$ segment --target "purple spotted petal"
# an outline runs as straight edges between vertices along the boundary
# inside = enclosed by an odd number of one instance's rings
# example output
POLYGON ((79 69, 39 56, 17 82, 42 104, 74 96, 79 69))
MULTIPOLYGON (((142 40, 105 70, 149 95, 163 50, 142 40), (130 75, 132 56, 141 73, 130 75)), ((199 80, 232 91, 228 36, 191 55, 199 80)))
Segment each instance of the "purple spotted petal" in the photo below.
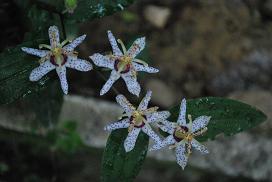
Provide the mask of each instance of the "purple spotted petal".
POLYGON ((142 129, 137 128, 133 128, 131 132, 130 131, 127 137, 124 142, 124 147, 126 152, 131 152, 129 151, 133 150, 134 147, 138 136, 141 130, 142 129))
POLYGON ((210 152, 208 150, 203 144, 199 143, 196 139, 194 139, 191 141, 192 147, 193 147, 202 153, 206 154, 210 152))
POLYGON ((79 59, 72 59, 69 57, 68 56, 68 60, 66 64, 64 65, 67 67, 78 70, 79 71, 90 71, 92 68, 92 64, 89 62, 85 60, 79 59))
POLYGON ((37 81, 43 77, 45 75, 52 70, 56 68, 53 64, 50 63, 50 61, 47 61, 43 63, 38 67, 32 70, 32 71, 29 77, 30 81, 37 81))
POLYGON ((119 95, 116 96, 116 100, 119 105, 121 106, 128 115, 132 115, 131 114, 135 109, 133 105, 128 101, 124 95, 119 94, 119 95))
POLYGON ((162 124, 158 124, 158 127, 165 132, 170 133, 168 134, 173 134, 175 130, 176 126, 176 123, 167 121, 168 120, 163 120, 159 122, 162 124))
POLYGON ((177 163, 182 167, 183 171, 185 167, 186 167, 188 159, 187 155, 185 153, 185 143, 182 144, 177 147, 176 147, 175 151, 176 153, 176 157, 177 163))
POLYGON ((98 53, 96 53, 91 56, 90 57, 94 63, 96 65, 100 67, 106 67, 104 68, 114 69, 114 61, 110 60, 109 58, 98 53))
POLYGON ((192 132, 195 132, 207 126, 211 117, 209 116, 201 116, 197 118, 193 121, 192 128, 192 132))
POLYGON ((144 49, 145 45, 145 37, 140 38, 136 39, 132 45, 127 52, 127 56, 128 55, 133 58, 134 58, 144 49))
POLYGON ((128 128, 130 124, 129 121, 129 119, 127 118, 125 119, 124 119, 120 121, 112 123, 104 127, 106 128, 103 128, 107 131, 110 131, 122 128, 128 128))
POLYGON ((59 30, 58 30, 57 26, 50 26, 48 32, 50 40, 50 43, 51 47, 55 48, 60 42, 59 34, 59 30))
POLYGON ((111 31, 108 31, 108 38, 110 42, 113 52, 114 55, 118 56, 122 56, 123 54, 119 48, 117 44, 116 40, 111 31))
POLYGON ((165 147, 166 146, 174 144, 176 141, 173 137, 173 135, 170 135, 163 140, 164 141, 159 142, 151 147, 150 151, 157 150, 158 150, 165 147))
POLYGON ((179 125, 185 126, 186 124, 186 99, 183 99, 180 106, 180 111, 179 116, 177 122, 179 125))
POLYGON ((139 96, 141 89, 141 88, 137 80, 137 78, 132 75, 131 72, 127 72, 129 73, 123 74, 121 75, 125 82, 127 86, 129 92, 137 96, 139 96))
POLYGON ((103 95, 108 92, 111 87, 115 81, 119 79, 120 78, 120 74, 114 70, 111 72, 111 73, 110 77, 107 81, 102 88, 100 92, 100 95, 103 95))
POLYGON ((72 42, 62 48, 65 49, 67 51, 73 51, 77 46, 83 42, 86 37, 86 35, 83 35, 73 40, 72 42))
POLYGON ((62 91, 63 89, 64 94, 68 94, 68 85, 66 75, 66 70, 65 66, 61 66, 63 67, 57 67, 56 69, 61 85, 62 91))
POLYGON ((158 112, 152 113, 152 114, 148 116, 148 122, 150 123, 154 122, 158 122, 162 121, 166 119, 170 116, 170 112, 166 111, 160 111, 158 112))
POLYGON ((155 133, 149 125, 144 125, 146 126, 142 127, 142 131, 145 133, 151 138, 156 142, 154 143, 160 143, 161 141, 160 137, 155 133))
POLYGON ((48 53, 50 51, 45 50, 41 50, 32 48, 22 47, 22 49, 21 47, 22 51, 26 52, 26 53, 40 57, 45 57, 48 53))
POLYGON ((147 91, 146 95, 145 96, 140 103, 138 107, 138 110, 142 111, 146 109, 147 109, 149 101, 151 100, 152 91, 147 91))
POLYGON ((155 73, 159 72, 159 70, 155 68, 147 66, 145 66, 134 62, 132 63, 135 70, 137 71, 141 71, 149 73, 155 73))

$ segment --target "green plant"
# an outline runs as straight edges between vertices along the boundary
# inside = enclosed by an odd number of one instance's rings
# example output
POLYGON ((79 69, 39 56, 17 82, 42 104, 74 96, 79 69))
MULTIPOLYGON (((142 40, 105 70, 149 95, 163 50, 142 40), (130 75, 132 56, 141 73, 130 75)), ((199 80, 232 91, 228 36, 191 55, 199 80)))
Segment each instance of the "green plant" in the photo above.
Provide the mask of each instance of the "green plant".
MULTIPOLYGON (((140 170, 148 150, 149 137, 153 139, 156 143, 150 150, 156 150, 168 145, 176 150, 177 163, 184 169, 187 163, 188 158, 194 147, 204 153, 208 153, 208 149, 199 142, 215 139, 217 135, 222 133, 228 136, 253 128, 267 119, 265 114, 249 105, 229 99, 210 97, 188 100, 183 100, 180 106, 173 107, 170 111, 158 111, 158 107, 148 108, 148 104, 151 99, 151 91, 149 91, 137 107, 133 106, 123 95, 119 94, 115 99, 124 110, 124 114, 121 120, 108 125, 104 128, 111 132, 107 142, 103 158, 101 181, 132 181, 140 170), (163 139, 153 130, 154 126, 160 128, 163 139)), ((59 108, 62 102, 62 93, 68 94, 68 84, 66 76, 66 67, 82 71, 89 71, 93 68, 90 61, 78 58, 79 54, 74 50, 85 39, 86 34, 72 40, 67 39, 68 26, 78 27, 78 23, 109 15, 122 10, 133 2, 133 0, 67 0, 63 1, 49 0, 15 0, 16 4, 21 8, 29 28, 22 43, 13 48, 8 48, 0 54, 0 86, 1 104, 6 104, 14 102, 19 99, 23 99, 27 96, 35 96, 33 102, 37 99, 44 110, 51 110, 51 106, 56 104, 59 108), (55 69, 61 84, 62 91, 56 85, 56 74, 48 73, 55 69), (48 98, 52 98, 58 103, 47 103, 43 96, 48 94, 48 98), (39 61, 23 52, 39 57, 39 61), (49 36, 50 45, 46 45, 48 41, 47 36, 47 28, 49 36)), ((106 94, 115 82, 121 77, 125 82, 130 93, 139 97, 141 87, 137 80, 138 72, 159 73, 158 69, 151 67, 145 62, 137 58, 138 54, 145 48, 145 37, 136 39, 128 50, 120 39, 116 40, 112 33, 108 30, 108 37, 114 54, 105 55, 98 52, 89 57, 96 66, 107 68, 111 70, 111 75, 101 90, 100 95, 106 94)), ((54 142, 53 148, 72 152, 82 144, 74 123, 68 122, 60 129, 47 134, 54 142)), ((42 114, 41 110, 37 109, 36 112, 42 114)), ((54 112, 59 112, 58 108, 54 112)), ((56 114, 51 116, 56 118, 56 114)))

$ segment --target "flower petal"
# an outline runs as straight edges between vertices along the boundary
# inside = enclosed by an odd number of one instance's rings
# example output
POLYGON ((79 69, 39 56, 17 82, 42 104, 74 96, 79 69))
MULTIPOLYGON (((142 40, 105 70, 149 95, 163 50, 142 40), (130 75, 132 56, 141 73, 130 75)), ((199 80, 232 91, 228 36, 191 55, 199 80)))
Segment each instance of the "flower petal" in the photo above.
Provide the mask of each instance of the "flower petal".
POLYGON ((117 44, 116 40, 111 31, 108 31, 108 38, 110 42, 113 52, 114 55, 118 56, 122 56, 123 54, 119 48, 117 44))
POLYGON ((134 147, 138 136, 141 130, 142 129, 136 128, 132 128, 134 129, 130 132, 129 132, 127 137, 124 142, 124 147, 126 152, 130 152, 134 147))
POLYGON ((48 32, 50 40, 50 44, 52 48, 54 48, 60 43, 59 32, 59 31, 57 26, 50 26, 48 32))
POLYGON ((162 121, 166 119, 170 116, 170 112, 166 111, 160 111, 158 112, 153 113, 149 116, 148 117, 148 122, 150 123, 154 122, 158 122, 162 121))
POLYGON ((193 122, 192 127, 192 132, 195 132, 207 126, 209 122, 211 117, 209 116, 201 116, 197 117, 193 122))
POLYGON ((120 74, 114 70, 111 72, 111 73, 110 77, 107 81, 102 88, 100 92, 100 95, 103 95, 108 92, 111 87, 115 81, 119 79, 120 78, 120 74))
POLYGON ((176 153, 176 157, 177 163, 182 167, 183 171, 185 167, 186 167, 188 159, 188 157, 185 153, 185 143, 182 144, 176 147, 175 151, 176 153))
POLYGON ((199 151, 205 154, 209 153, 208 149, 202 144, 200 143, 195 139, 194 138, 191 142, 192 146, 199 151))
POLYGON ((147 109, 148 104, 151 99, 152 91, 147 91, 146 95, 145 96, 140 103, 137 110, 141 110, 142 111, 146 109, 147 109))
POLYGON ((146 66, 133 62, 132 64, 135 70, 137 71, 141 71, 149 73, 155 73, 159 72, 159 70, 155 68, 147 66, 146 66))
POLYGON ((63 47, 63 49, 65 49, 67 51, 73 51, 77 46, 83 42, 86 37, 85 33, 84 35, 81 36, 75 39, 70 43, 63 47))
POLYGON ((107 68, 114 69, 114 61, 109 59, 109 58, 98 53, 96 53, 91 56, 90 57, 94 63, 96 65, 100 67, 105 67, 107 68))
POLYGON ((81 71, 89 71, 93 68, 91 63, 85 60, 79 59, 77 59, 75 60, 69 57, 68 56, 68 60, 66 64, 64 65, 67 67, 75 69, 81 71))
POLYGON ((151 147, 150 150, 151 151, 160 149, 168 145, 174 144, 176 142, 174 138, 173 139, 173 135, 170 135, 163 140, 164 141, 159 142, 151 147))
POLYGON ((21 47, 22 51, 26 52, 26 53, 40 57, 45 57, 49 51, 45 50, 41 50, 32 48, 22 47, 22 49, 21 47))
POLYGON ((123 108, 125 112, 129 115, 134 111, 136 110, 132 104, 128 101, 124 95, 120 94, 116 96, 116 100, 119 105, 123 108))
POLYGON ((154 143, 160 143, 161 141, 160 137, 154 132, 150 126, 146 124, 143 128, 142 126, 142 131, 145 133, 151 138, 156 142, 154 143))
POLYGON ((134 58, 144 49, 145 45, 145 37, 140 38, 136 39, 132 45, 127 52, 127 55, 133 58, 134 58))
POLYGON ((168 134, 173 134, 175 130, 176 126, 176 123, 167 121, 168 120, 163 120, 159 122, 163 124, 157 124, 159 128, 165 132, 170 133, 168 134))
POLYGON ((117 122, 112 123, 104 127, 104 130, 109 131, 110 131, 122 128, 128 128, 130 124, 129 121, 129 120, 130 119, 126 118, 122 120, 117 122))
POLYGON ((177 122, 178 124, 183 126, 186 125, 186 99, 183 99, 180 106, 180 111, 179 116, 177 122))
POLYGON ((56 68, 53 64, 50 63, 50 61, 47 61, 43 63, 38 67, 32 70, 32 71, 29 77, 30 81, 37 81, 43 77, 45 75, 52 70, 56 68))
POLYGON ((123 74, 121 75, 125 82, 127 86, 129 92, 137 96, 139 96, 141 89, 141 88, 137 80, 137 77, 135 77, 130 73, 132 72, 127 72, 129 73, 123 74))
POLYGON ((62 91, 63 89, 64 94, 68 94, 68 85, 66 75, 66 67, 64 66, 60 66, 62 67, 57 67, 56 69, 58 76, 60 80, 62 91))

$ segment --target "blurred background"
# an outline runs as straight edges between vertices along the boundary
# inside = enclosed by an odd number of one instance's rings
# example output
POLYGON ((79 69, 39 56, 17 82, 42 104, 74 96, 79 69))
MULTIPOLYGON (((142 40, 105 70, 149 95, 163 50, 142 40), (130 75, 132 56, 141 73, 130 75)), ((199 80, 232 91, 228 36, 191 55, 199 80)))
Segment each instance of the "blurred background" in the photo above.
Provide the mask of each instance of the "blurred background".
MULTIPOLYGON (((264 111, 268 116, 268 120, 260 126, 250 131, 226 138, 220 135, 216 141, 205 142, 211 153, 204 156, 196 152, 191 156, 188 167, 183 171, 175 162, 174 155, 168 149, 157 152, 150 152, 140 173, 136 178, 136 182, 184 181, 191 182, 243 182, 272 181, 272 126, 271 122, 272 58, 272 0, 141 0, 137 0, 134 4, 124 11, 105 17, 81 24, 78 35, 87 33, 87 38, 79 48, 79 57, 87 59, 91 55, 98 52, 103 53, 111 51, 106 32, 110 29, 116 37, 121 39, 129 46, 137 37, 146 36, 147 46, 140 56, 152 66, 160 70, 159 74, 140 74, 138 79, 142 87, 142 97, 147 89, 153 91, 151 105, 158 105, 162 109, 167 109, 179 103, 183 97, 194 98, 206 96, 218 96, 236 99, 252 105, 264 111)), ((11 104, 0 107, 0 182, 36 182, 59 181, 76 182, 99 181, 99 174, 103 152, 108 134, 102 129, 108 122, 116 120, 122 111, 115 102, 116 93, 112 89, 104 96, 100 97, 99 92, 110 73, 98 68, 97 70, 85 73, 69 70, 68 75, 70 94, 63 98, 53 91, 60 88, 58 81, 50 85, 53 90, 48 98, 48 91, 35 94, 11 104)), ((24 22, 19 8, 11 0, 0 0, 0 24, 4 27, 0 31, 0 50, 17 45, 22 42, 27 28, 24 22)), ((135 103, 140 102, 127 91, 123 81, 119 80, 114 86, 119 92, 124 94, 135 103)), ((73 32, 73 25, 66 28, 73 32)), ((72 37, 76 34, 67 35, 72 37)))

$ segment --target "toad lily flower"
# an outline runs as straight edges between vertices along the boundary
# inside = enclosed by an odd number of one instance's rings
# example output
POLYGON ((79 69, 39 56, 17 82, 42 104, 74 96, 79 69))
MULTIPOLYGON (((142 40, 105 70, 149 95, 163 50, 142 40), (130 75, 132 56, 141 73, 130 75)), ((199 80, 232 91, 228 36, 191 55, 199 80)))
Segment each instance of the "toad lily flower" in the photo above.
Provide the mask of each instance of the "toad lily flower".
POLYGON ((111 87, 115 81, 122 77, 125 82, 130 93, 139 96, 141 88, 137 80, 137 72, 142 71, 150 73, 157 73, 159 70, 149 66, 143 61, 135 58, 145 47, 145 37, 140 38, 136 39, 130 48, 127 50, 123 43, 120 39, 116 40, 111 31, 108 31, 108 37, 113 51, 113 55, 104 56, 98 53, 94 54, 90 57, 97 66, 102 67, 108 68, 112 70, 110 77, 101 90, 100 95, 104 95, 111 87), (121 45, 122 51, 118 48, 117 41, 121 45))
POLYGON ((59 36, 59 31, 56 26, 52 26, 48 29, 50 41, 50 45, 40 44, 38 49, 23 47, 22 48, 23 51, 29 54, 37 56, 41 58, 39 61, 40 62, 40 66, 34 69, 31 73, 29 77, 30 81, 37 81, 41 79, 45 75, 55 68, 57 73, 60 80, 61 86, 64 93, 67 94, 68 92, 68 85, 66 75, 66 67, 72 68, 81 71, 89 71, 92 69, 92 65, 88 61, 77 58, 78 53, 73 50, 85 39, 86 35, 83 35, 77 38, 70 43, 66 40, 60 43, 59 36), (50 50, 40 50, 42 48, 46 48, 50 50))
POLYGON ((211 117, 207 116, 203 116, 197 117, 193 122, 191 115, 188 115, 189 123, 186 123, 186 101, 184 98, 181 103, 180 110, 179 119, 178 117, 177 123, 166 121, 162 121, 158 125, 162 130, 170 134, 167 138, 164 139, 161 143, 154 145, 151 149, 151 150, 155 150, 159 149, 168 145, 170 145, 169 149, 171 149, 175 148, 177 163, 184 169, 187 164, 188 158, 189 156, 192 152, 192 147, 193 147, 203 153, 208 153, 208 151, 206 147, 198 142, 194 137, 201 135, 205 132, 207 131, 207 127, 206 127, 211 117))
POLYGON ((146 95, 140 103, 137 109, 122 95, 117 95, 116 99, 120 106, 124 109, 125 113, 123 116, 126 118, 120 121, 111 123, 105 127, 105 130, 110 131, 122 128, 128 128, 128 135, 124 142, 124 147, 126 152, 127 152, 131 151, 134 147, 138 136, 141 130, 155 141, 155 143, 161 142, 160 138, 152 129, 149 123, 153 123, 157 122, 162 121, 169 117, 170 113, 167 111, 162 111, 158 112, 158 107, 155 107, 147 108, 149 101, 150 101, 152 92, 148 91, 146 95))

